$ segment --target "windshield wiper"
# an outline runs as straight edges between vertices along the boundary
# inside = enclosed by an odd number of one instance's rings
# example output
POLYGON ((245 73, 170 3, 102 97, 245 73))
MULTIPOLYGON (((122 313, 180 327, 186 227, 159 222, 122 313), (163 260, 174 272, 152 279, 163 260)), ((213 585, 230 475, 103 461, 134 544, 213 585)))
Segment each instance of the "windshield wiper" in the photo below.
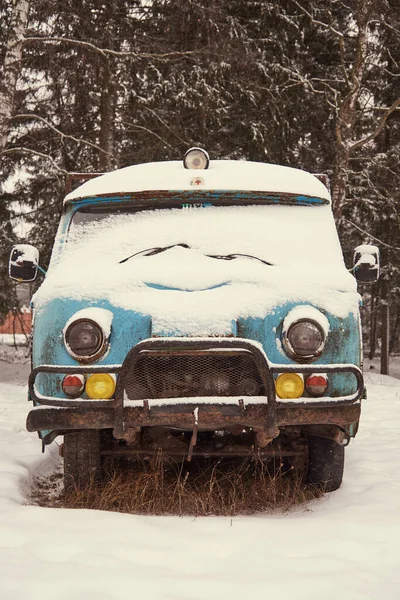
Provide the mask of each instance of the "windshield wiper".
POLYGON ((209 257, 217 259, 226 260, 232 260, 241 257, 249 258, 257 260, 269 266, 273 266, 273 264, 260 258, 256 256, 246 254, 238 253, 232 253, 234 254, 222 255, 206 255, 209 257))
POLYGON ((152 256, 160 253, 175 247, 182 247, 187 249, 191 248, 186 244, 180 243, 178 244, 174 244, 169 246, 161 247, 154 247, 142 250, 131 255, 124 259, 118 262, 121 264, 127 261, 136 256, 142 255, 147 256, 152 256))
MULTIPOLYGON (((134 257, 141 255, 146 256, 153 256, 160 253, 175 247, 181 247, 187 249, 191 247, 184 243, 179 243, 168 246, 162 247, 154 247, 145 249, 135 253, 118 262, 121 264, 129 260, 134 257)), ((216 259, 225 260, 233 260, 241 257, 253 259, 263 263, 269 266, 273 266, 273 264, 258 257, 253 255, 238 253, 232 253, 234 254, 222 255, 205 255, 208 257, 216 259)))

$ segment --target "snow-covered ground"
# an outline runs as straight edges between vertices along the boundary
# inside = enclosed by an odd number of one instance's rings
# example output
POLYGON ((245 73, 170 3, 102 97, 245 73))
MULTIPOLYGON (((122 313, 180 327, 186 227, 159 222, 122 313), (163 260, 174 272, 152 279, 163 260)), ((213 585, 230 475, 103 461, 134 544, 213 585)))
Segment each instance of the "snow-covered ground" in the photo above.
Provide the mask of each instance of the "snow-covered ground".
MULTIPOLYGON (((373 372, 374 373, 380 373, 380 357, 377 357, 371 360, 364 356, 364 372, 369 373, 373 372)), ((400 378, 400 356, 389 356, 389 375, 396 378, 400 378)))
POLYGON ((0 347, 3 345, 14 346, 12 345, 16 344, 20 346, 24 345, 28 346, 28 338, 26 335, 22 334, 14 334, 16 335, 11 334, 1 333, 0 336, 0 347))
POLYGON ((59 461, 56 447, 42 456, 37 436, 25 431, 25 419, 28 408, 21 370, 14 383, 0 383, 0 600, 119 600, 133 598, 180 600, 267 598, 306 600, 360 600, 375 599, 394 600, 400 598, 400 476, 398 467, 400 452, 400 380, 366 372, 369 396, 364 405, 359 436, 348 446, 344 482, 341 489, 291 513, 229 518, 198 518, 148 517, 83 510, 50 509, 27 505, 26 495, 30 481, 38 471, 42 473, 54 471, 59 461))

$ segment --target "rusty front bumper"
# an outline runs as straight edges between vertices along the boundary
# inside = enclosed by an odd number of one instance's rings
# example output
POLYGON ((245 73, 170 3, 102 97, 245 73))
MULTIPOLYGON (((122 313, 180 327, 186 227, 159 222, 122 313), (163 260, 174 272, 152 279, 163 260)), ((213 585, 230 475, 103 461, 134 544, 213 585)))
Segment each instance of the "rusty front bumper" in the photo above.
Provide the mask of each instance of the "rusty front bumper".
POLYGON ((28 431, 50 430, 60 432, 77 429, 112 429, 116 438, 123 439, 128 431, 147 426, 159 425, 192 431, 196 417, 200 429, 212 431, 226 429, 235 425, 252 428, 272 438, 278 436, 280 427, 291 425, 331 424, 343 428, 358 421, 360 413, 360 402, 364 387, 361 370, 356 365, 278 365, 269 363, 260 345, 255 342, 236 338, 224 338, 196 340, 185 338, 168 340, 155 338, 141 342, 129 352, 122 366, 74 366, 70 367, 56 366, 41 366, 33 370, 29 379, 29 393, 36 406, 28 413, 27 424, 28 431), (175 399, 126 401, 125 379, 142 352, 166 354, 204 354, 240 352, 250 352, 263 382, 266 395, 255 402, 251 397, 232 397, 175 399), (38 373, 96 373, 100 372, 114 373, 118 376, 115 399, 109 400, 64 399, 52 397, 44 397, 36 392, 35 380, 38 373), (336 398, 323 397, 318 399, 305 397, 294 400, 280 400, 275 393, 274 375, 286 372, 309 373, 351 373, 357 381, 356 390, 353 394, 336 398))

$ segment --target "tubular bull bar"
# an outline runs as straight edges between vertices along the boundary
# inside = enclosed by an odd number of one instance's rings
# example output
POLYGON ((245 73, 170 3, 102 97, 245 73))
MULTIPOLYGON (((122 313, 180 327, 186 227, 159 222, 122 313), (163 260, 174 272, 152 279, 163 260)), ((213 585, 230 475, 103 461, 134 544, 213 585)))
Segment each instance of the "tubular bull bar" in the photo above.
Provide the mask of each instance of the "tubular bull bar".
MULTIPOLYGON (((362 371, 355 365, 347 364, 325 365, 318 364, 310 365, 299 364, 289 365, 270 363, 259 343, 239 338, 222 338, 202 339, 184 338, 164 339, 155 338, 141 341, 131 349, 122 365, 86 366, 56 366, 42 365, 32 370, 29 379, 29 394, 35 405, 27 416, 27 431, 51 430, 61 432, 78 429, 112 429, 116 439, 127 439, 129 433, 142 427, 160 425, 192 431, 196 420, 200 429, 210 431, 224 429, 237 425, 252 428, 272 439, 278 436, 280 427, 290 425, 330 424, 343 428, 347 425, 358 421, 360 413, 360 401, 364 388, 362 371), (127 375, 131 373, 142 353, 154 356, 165 356, 228 355, 235 353, 251 354, 264 387, 265 396, 254 398, 250 396, 225 396, 211 397, 127 400, 125 386, 127 375), (113 373, 117 375, 115 398, 109 400, 69 399, 45 396, 38 393, 35 386, 36 376, 41 373, 78 374, 113 373), (293 400, 283 400, 276 397, 274 375, 293 372, 307 375, 313 373, 351 373, 357 382, 355 393, 339 397, 301 398, 293 400)), ((48 444, 54 439, 53 435, 43 441, 48 444)))

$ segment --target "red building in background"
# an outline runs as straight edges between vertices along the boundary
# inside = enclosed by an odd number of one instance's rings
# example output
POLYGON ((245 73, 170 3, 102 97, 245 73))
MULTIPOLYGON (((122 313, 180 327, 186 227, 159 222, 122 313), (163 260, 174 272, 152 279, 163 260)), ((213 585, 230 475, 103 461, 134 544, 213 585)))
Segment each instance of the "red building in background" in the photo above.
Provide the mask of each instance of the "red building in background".
POLYGON ((15 313, 9 312, 3 324, 0 325, 0 334, 25 334, 29 336, 31 331, 32 321, 32 317, 30 309, 26 308, 22 308, 19 312, 15 313))

